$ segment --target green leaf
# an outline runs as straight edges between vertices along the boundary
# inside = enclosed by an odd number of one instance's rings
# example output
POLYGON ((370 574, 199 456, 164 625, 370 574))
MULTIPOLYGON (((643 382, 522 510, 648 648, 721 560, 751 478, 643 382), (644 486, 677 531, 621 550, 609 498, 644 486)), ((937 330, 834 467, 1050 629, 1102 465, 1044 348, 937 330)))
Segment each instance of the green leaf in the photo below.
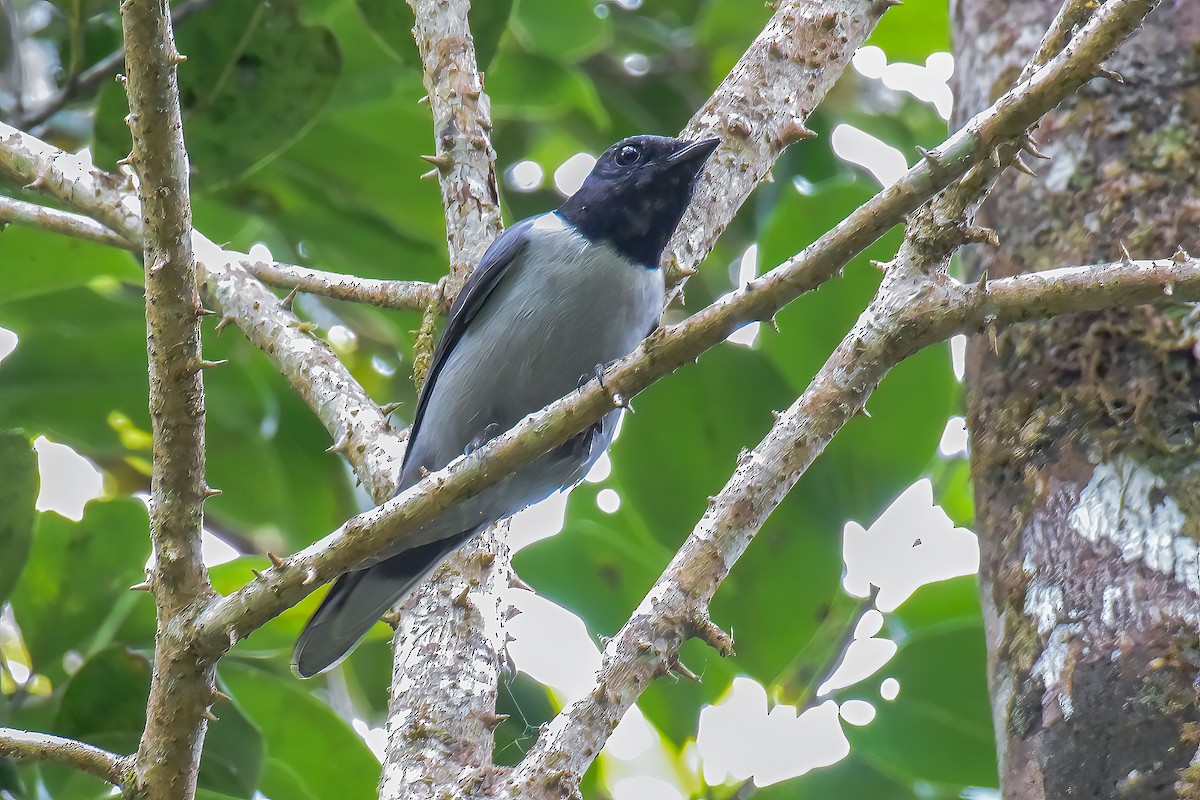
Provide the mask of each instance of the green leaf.
POLYGON ((904 5, 890 10, 883 17, 867 42, 884 49, 890 61, 901 61, 922 64, 930 53, 950 51, 949 4, 941 0, 905 0, 904 5))
POLYGON ((17 621, 33 660, 33 669, 56 682, 65 675, 61 657, 71 650, 88 656, 110 646, 116 625, 137 606, 152 606, 148 593, 130 593, 127 587, 142 580, 150 548, 146 507, 138 500, 126 498, 102 502, 93 501, 86 506, 83 519, 76 524, 49 511, 38 516, 29 558, 11 600, 17 621))
MULTIPOLYGON (((323 112, 333 94, 341 64, 336 39, 327 28, 301 24, 299 0, 278 0, 270 3, 220 3, 196 13, 177 33, 178 49, 189 57, 179 71, 179 88, 189 155, 193 170, 192 189, 219 187, 253 171, 299 138, 323 112)), ((114 83, 102 89, 95 129, 96 162, 110 165, 129 151, 129 133, 122 120, 128 112, 123 89, 114 83)))
POLYGON ((0 417, 8 425, 18 425, 34 433, 47 433, 54 439, 87 451, 90 455, 125 452, 108 420, 111 412, 119 412, 143 430, 148 430, 144 305, 140 289, 109 285, 95 289, 81 287, 0 303, 0 325, 15 331, 21 342, 0 368, 0 417))
MULTIPOLYGON (((144 657, 117 644, 99 651, 87 659, 66 685, 53 728, 56 734, 83 741, 116 753, 135 753, 144 724, 151 677, 151 665, 144 657)), ((51 794, 56 799, 101 797, 107 785, 97 779, 62 767, 42 767, 42 773, 51 794)))
POLYGON ((601 17, 595 13, 595 4, 590 0, 517 0, 513 13, 513 28, 525 48, 565 61, 578 61, 597 52, 606 45, 611 35, 611 22, 607 16, 601 17))
POLYGON ((3 299, 6 303, 45 293, 85 285, 103 275, 139 285, 142 280, 142 269, 134 254, 119 249, 64 236, 52 235, 40 230, 13 225, 7 228, 2 235, 5 269, 3 299))
POLYGON ((236 704, 223 704, 213 708, 219 719, 208 724, 198 777, 200 787, 248 800, 254 796, 264 769, 264 746, 262 735, 236 704))
POLYGON ((261 790, 270 797, 290 796, 277 793, 298 782, 314 797, 350 800, 373 800, 380 771, 379 763, 361 739, 342 718, 313 696, 296 679, 277 677, 267 672, 235 662, 224 661, 219 670, 222 681, 238 706, 263 734, 268 759, 261 790), (289 766, 290 772, 281 769, 281 765, 289 766))
POLYGON ((500 50, 488 75, 488 90, 492 100, 493 115, 497 118, 513 118, 540 122, 560 119, 573 110, 586 114, 597 128, 608 128, 610 116, 598 97, 595 87, 587 73, 577 67, 562 64, 550 58, 525 52, 505 44, 500 50))
POLYGON ((413 13, 407 5, 389 0, 355 0, 355 4, 372 33, 392 56, 401 62, 411 64, 420 63, 413 36, 413 13))
POLYGON ((26 435, 16 432, 0 431, 0 551, 4 556, 0 563, 0 607, 7 600, 22 570, 29 552, 35 518, 35 506, 39 491, 39 477, 37 457, 26 435))
POLYGON ((501 36, 507 28, 514 0, 487 0, 487 2, 476 2, 472 4, 468 14, 471 29, 475 44, 477 66, 482 71, 487 70, 498 49, 501 36))
POLYGON ((887 634, 897 639, 900 648, 883 672, 899 681, 899 694, 893 702, 876 702, 878 713, 874 722, 862 728, 847 730, 853 745, 883 770, 912 780, 963 786, 997 786, 996 756, 987 682, 986 649, 974 578, 958 578, 924 586, 889 617, 887 634))

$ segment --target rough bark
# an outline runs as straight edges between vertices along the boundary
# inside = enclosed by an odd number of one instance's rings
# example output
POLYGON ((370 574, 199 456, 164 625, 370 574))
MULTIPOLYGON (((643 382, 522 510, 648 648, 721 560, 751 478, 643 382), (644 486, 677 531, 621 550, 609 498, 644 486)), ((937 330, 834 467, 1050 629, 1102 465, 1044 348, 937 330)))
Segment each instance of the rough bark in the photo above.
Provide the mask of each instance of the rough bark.
POLYGON ((150 532, 155 556, 148 585, 156 600, 157 622, 153 672, 145 725, 136 759, 137 785, 131 795, 156 800, 189 800, 194 796, 201 751, 213 700, 215 663, 201 661, 188 639, 186 620, 195 606, 213 595, 201 554, 203 503, 210 494, 205 479, 203 368, 210 364, 201 358, 200 319, 203 315, 192 248, 188 160, 183 137, 176 68, 184 60, 176 50, 166 0, 125 0, 121 6, 128 76, 126 85, 131 112, 127 118, 134 142, 130 160, 138 175, 143 227, 150 415, 153 435, 153 463, 150 504, 150 532))
MULTIPOLYGON (((981 537, 981 592, 987 630, 992 698, 1004 796, 1010 800, 1077 797, 1200 798, 1200 716, 1196 690, 1200 669, 1200 508, 1195 464, 1200 374, 1190 313, 1135 307, 1031 322, 970 343, 967 376, 978 529, 981 537)), ((1200 174, 1200 4, 1165 1, 1107 66, 1124 76, 1125 85, 1095 80, 1043 121, 1038 137, 1051 159, 1035 177, 1009 175, 980 214, 979 222, 997 229, 1004 248, 967 257, 968 272, 996 277, 1122 256, 1122 242, 1134 255, 1200 246, 1200 204, 1195 190, 1200 174)), ((960 0, 955 7, 957 114, 960 120, 988 104, 996 86, 1004 86, 1035 48, 1058 3, 1042 0, 998 4, 982 0, 960 0)))

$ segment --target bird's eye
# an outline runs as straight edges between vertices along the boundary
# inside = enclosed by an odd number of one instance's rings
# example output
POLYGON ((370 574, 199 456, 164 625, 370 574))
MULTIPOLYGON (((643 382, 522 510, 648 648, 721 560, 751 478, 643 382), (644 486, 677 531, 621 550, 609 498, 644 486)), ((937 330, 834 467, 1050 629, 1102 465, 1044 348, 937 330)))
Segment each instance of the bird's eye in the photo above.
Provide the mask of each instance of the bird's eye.
POLYGON ((641 158, 641 148, 635 145, 625 145, 618 150, 615 158, 618 165, 627 167, 636 163, 641 158))

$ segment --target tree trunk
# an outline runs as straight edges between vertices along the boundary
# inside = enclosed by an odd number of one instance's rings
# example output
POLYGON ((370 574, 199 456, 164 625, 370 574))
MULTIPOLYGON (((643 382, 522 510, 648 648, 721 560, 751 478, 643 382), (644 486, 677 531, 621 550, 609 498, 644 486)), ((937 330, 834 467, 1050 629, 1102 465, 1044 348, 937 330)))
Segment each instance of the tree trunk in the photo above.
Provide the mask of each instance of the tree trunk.
MULTIPOLYGON (((1196 462, 1200 419, 1197 321, 1183 309, 1158 312, 1141 307, 1023 324, 996 337, 976 336, 969 346, 967 370, 973 473, 982 556, 980 581, 1003 796, 1008 800, 1068 798, 1200 798, 1200 682, 1200 462, 1196 462)), ((1200 1, 1166 0, 1108 65, 1124 77, 1125 86, 1097 78, 1045 120, 1037 134, 1049 162, 1035 162, 1039 177, 1009 174, 980 214, 980 223, 996 229, 1003 247, 969 254, 966 272, 994 277, 1121 258, 1122 242, 1134 256, 1165 257, 1181 246, 1195 252, 1200 243, 1200 1)), ((958 0, 953 4, 956 63, 957 124, 986 105, 1016 78, 1059 5, 1059 0, 958 0)))

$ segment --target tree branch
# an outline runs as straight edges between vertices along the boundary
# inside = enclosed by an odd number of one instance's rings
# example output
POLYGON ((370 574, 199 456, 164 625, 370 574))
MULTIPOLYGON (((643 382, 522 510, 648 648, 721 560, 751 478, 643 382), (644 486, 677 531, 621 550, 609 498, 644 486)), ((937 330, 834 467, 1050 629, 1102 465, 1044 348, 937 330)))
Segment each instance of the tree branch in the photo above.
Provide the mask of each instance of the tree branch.
POLYGON ((92 775, 121 788, 133 783, 133 758, 123 757, 78 741, 50 735, 9 728, 0 728, 0 757, 8 756, 25 761, 50 761, 92 775))
MULTIPOLYGON (((394 644, 394 663, 387 723, 388 739, 379 791, 380 800, 450 794, 492 765, 493 731, 500 719, 496 714, 496 700, 506 644, 501 594, 511 572, 511 553, 506 542, 507 522, 489 528, 450 556, 443 568, 403 604, 394 644)), ((495 174, 495 154, 490 141, 489 97, 483 91, 468 21, 469 0, 409 0, 417 21, 413 33, 422 59, 424 80, 433 117, 436 156, 429 159, 439 175, 446 219, 449 273, 440 286, 447 298, 455 296, 488 247, 503 230, 495 174)), ((417 365, 432 352, 432 332, 418 341, 413 363, 417 365)))
MULTIPOLYGON (((261 349, 332 434, 337 452, 343 453, 377 502, 387 498, 394 490, 404 440, 392 432, 385 416, 324 342, 306 334, 298 319, 240 264, 259 261, 248 255, 221 249, 199 233, 192 234, 200 292, 206 303, 225 319, 235 322, 255 345, 261 349)), ((131 193, 128 179, 93 168, 80 159, 0 121, 0 174, 44 193, 77 212, 91 217, 124 238, 140 243, 142 235, 138 199, 131 193)))
POLYGON ((665 253, 669 286, 691 273, 704 259, 750 193, 756 188, 788 145, 815 135, 805 127, 806 120, 840 77, 855 52, 895 0, 783 0, 763 30, 703 107, 694 115, 680 135, 687 140, 719 135, 723 144, 709 159, 693 199, 665 253))
POLYGON ((445 300, 440 296, 436 285, 420 281, 372 279, 324 271, 278 262, 247 259, 240 263, 249 273, 265 284, 273 287, 298 290, 310 294, 397 310, 422 310, 437 301, 440 312, 448 310, 445 300))
POLYGON ((194 796, 200 758, 214 687, 214 664, 199 661, 184 634, 184 620, 190 609, 213 595, 201 553, 203 504, 209 494, 205 480, 203 367, 199 321, 202 314, 191 242, 192 229, 188 160, 183 139, 176 66, 184 60, 176 49, 166 0, 123 0, 121 10, 128 76, 126 86, 131 112, 127 119, 133 136, 132 163, 138 175, 143 221, 143 256, 145 267, 149 401, 153 438, 150 514, 150 533, 155 551, 150 583, 156 601, 157 629, 147 720, 136 759, 137 793, 153 800, 189 800, 194 796))
POLYGON ((495 154, 488 134, 491 130, 490 103, 476 65, 474 45, 468 22, 469 0, 408 0, 415 15, 414 37, 422 60, 424 81, 434 121, 436 155, 427 158, 438 173, 447 221, 447 240, 450 264, 446 296, 452 301, 489 245, 503 230, 495 171, 495 154))
MULTIPOLYGON (((370 279, 318 270, 285 263, 253 259, 248 256, 240 262, 241 266, 265 284, 276 288, 295 289, 310 294, 397 310, 421 310, 439 298, 436 285, 420 281, 370 279)), ((4 224, 20 224, 50 232, 132 251, 141 251, 140 243, 128 240, 88 217, 35 204, 0 195, 0 232, 4 224)), ((446 311, 443 300, 441 310, 446 311)))
POLYGON ((0 196, 0 233, 6 224, 18 224, 36 228, 49 232, 129 250, 140 249, 137 245, 126 240, 103 225, 87 217, 3 196, 0 196))

